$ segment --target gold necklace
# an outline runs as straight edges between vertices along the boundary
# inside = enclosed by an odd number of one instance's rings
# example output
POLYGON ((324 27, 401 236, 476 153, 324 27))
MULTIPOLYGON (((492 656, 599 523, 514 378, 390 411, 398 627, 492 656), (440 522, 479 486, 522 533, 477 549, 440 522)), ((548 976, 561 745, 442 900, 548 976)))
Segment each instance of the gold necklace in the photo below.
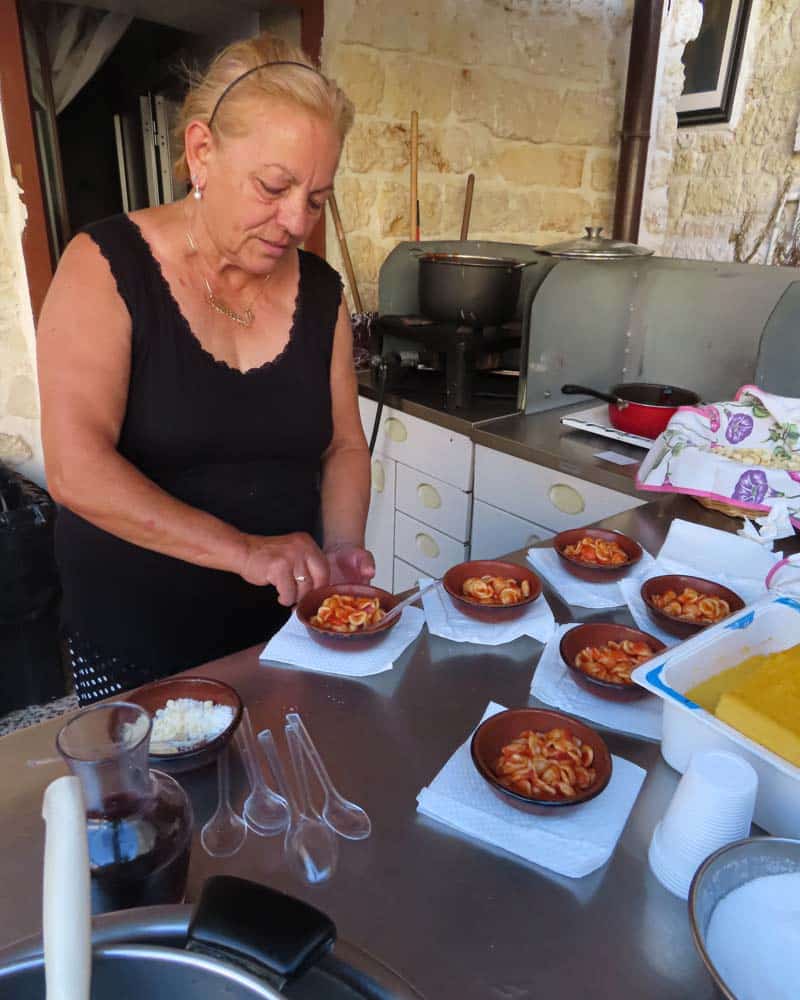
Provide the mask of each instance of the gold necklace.
MULTIPOLYGON (((250 327, 254 320, 253 307, 273 274, 271 272, 265 277, 247 308, 242 312, 238 312, 216 296, 206 276, 200 275, 206 291, 206 301, 210 307, 228 319, 243 327, 250 327)), ((186 237, 192 253, 199 253, 199 249, 190 231, 187 230, 186 237)))

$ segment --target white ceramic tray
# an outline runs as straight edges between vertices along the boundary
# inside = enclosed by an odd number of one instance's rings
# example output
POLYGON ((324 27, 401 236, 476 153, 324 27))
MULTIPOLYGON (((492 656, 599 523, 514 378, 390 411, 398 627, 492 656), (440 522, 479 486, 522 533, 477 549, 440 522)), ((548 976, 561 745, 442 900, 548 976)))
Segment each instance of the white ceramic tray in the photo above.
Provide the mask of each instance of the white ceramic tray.
POLYGON ((759 787, 755 811, 755 822, 774 835, 800 838, 800 768, 746 737, 684 696, 695 685, 753 655, 781 651, 800 642, 800 600, 787 596, 769 596, 637 668, 631 675, 636 682, 664 700, 661 755, 678 772, 684 773, 694 750, 727 749, 747 759, 758 773, 759 787))
POLYGON ((609 418, 607 405, 603 404, 598 406, 572 413, 561 417, 561 423, 574 428, 649 450, 654 440, 642 436, 618 430, 611 425, 609 418))

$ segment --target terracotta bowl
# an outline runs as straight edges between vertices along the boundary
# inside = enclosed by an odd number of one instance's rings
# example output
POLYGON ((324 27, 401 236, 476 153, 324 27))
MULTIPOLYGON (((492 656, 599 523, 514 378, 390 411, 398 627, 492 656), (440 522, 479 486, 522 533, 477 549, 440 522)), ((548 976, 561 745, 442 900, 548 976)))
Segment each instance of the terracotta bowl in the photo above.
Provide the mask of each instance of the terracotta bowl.
POLYGON ((613 582, 625 576, 636 563, 641 559, 643 551, 641 545, 632 538, 620 532, 595 528, 577 528, 561 532, 552 539, 553 546, 560 558, 565 569, 578 578, 588 582, 597 583, 613 582), (564 553, 565 548, 578 542, 584 537, 597 538, 606 541, 616 541, 628 557, 628 562, 616 567, 611 567, 588 564, 564 553))
POLYGON ((152 767, 173 774, 195 769, 207 765, 215 759, 231 739, 239 724, 243 709, 241 698, 236 690, 223 682, 208 678, 188 676, 167 678, 141 687, 124 695, 125 700, 139 705, 152 716, 171 699, 185 698, 200 701, 209 701, 231 707, 234 713, 232 721, 225 730, 212 739, 174 753, 149 753, 149 760, 152 767))
POLYGON ((647 696, 649 692, 635 683, 628 684, 607 681, 591 676, 575 664, 579 653, 588 646, 602 646, 610 640, 620 642, 627 639, 646 643, 656 654, 666 649, 665 644, 649 634, 634 628, 614 623, 590 622, 575 626, 564 634, 560 643, 560 654, 571 675, 578 685, 595 695, 608 700, 627 702, 647 696))
POLYGON ((476 769, 500 798, 523 811, 540 815, 552 815, 590 800, 600 794, 607 787, 612 771, 612 760, 605 742, 597 732, 585 724, 561 712, 531 708, 517 708, 501 712, 481 723, 473 735, 470 747, 472 759, 476 769), (501 785, 492 769, 502 748, 526 730, 545 732, 556 727, 570 728, 573 734, 592 747, 595 755, 593 765, 597 772, 596 780, 588 789, 571 799, 539 799, 516 792, 501 785))
POLYGON ((390 611, 401 598, 380 588, 362 584, 340 583, 325 586, 309 592, 296 606, 296 614, 314 640, 327 647, 340 651, 344 648, 355 650, 370 648, 383 640, 388 633, 398 622, 401 616, 395 617, 386 623, 382 622, 368 632, 360 631, 345 633, 333 632, 311 623, 311 619, 316 613, 324 600, 336 594, 366 597, 377 597, 383 611, 390 611))
POLYGON ((524 614, 528 606, 540 597, 542 590, 541 580, 533 571, 526 567, 512 562, 493 560, 475 560, 458 564, 450 568, 443 577, 442 584, 451 601, 457 609, 470 617, 483 622, 495 623, 513 620, 524 614), (484 604, 463 594, 462 589, 464 582, 471 577, 480 577, 485 575, 502 576, 529 583, 530 595, 514 605, 484 604))
POLYGON ((722 585, 706 579, 683 575, 669 574, 648 579, 642 585, 640 593, 650 616, 657 625, 677 637, 686 638, 696 634, 713 623, 702 624, 684 621, 666 613, 652 604, 652 597, 671 589, 679 594, 687 587, 695 589, 702 594, 727 600, 732 613, 737 612, 746 605, 739 595, 722 585))

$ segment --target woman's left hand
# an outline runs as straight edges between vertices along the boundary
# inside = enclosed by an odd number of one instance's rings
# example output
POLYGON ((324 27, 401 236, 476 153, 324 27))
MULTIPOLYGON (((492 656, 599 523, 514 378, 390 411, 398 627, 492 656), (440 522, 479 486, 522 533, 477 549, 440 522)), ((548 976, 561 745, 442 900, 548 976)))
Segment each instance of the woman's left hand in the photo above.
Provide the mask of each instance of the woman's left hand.
POLYGON ((341 543, 324 550, 330 569, 329 583, 369 583, 375 574, 375 564, 371 553, 364 548, 351 543, 341 543))

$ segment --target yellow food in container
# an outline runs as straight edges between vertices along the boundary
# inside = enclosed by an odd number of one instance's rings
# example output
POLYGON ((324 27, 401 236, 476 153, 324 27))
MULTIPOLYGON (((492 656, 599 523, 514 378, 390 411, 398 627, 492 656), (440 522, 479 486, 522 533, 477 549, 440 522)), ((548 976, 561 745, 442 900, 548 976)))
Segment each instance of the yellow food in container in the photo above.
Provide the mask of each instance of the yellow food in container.
POLYGON ((742 663, 711 678, 687 691, 687 697, 741 733, 799 767, 800 763, 800 644, 781 652, 750 657, 742 663))

